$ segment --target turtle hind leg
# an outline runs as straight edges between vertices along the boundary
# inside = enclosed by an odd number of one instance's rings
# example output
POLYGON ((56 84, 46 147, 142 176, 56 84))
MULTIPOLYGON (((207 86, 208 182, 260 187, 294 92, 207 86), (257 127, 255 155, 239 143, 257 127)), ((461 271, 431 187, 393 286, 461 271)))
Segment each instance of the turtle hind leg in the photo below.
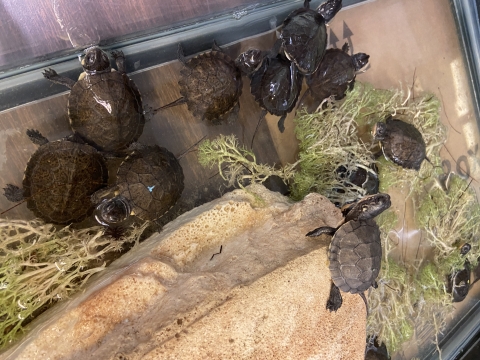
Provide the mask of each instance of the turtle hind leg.
POLYGON ((18 202, 24 200, 24 193, 23 189, 19 188, 19 187, 12 184, 7 184, 5 188, 4 189, 4 195, 7 199, 8 200, 12 202, 18 202))
POLYGON ((335 311, 335 312, 342 306, 343 300, 340 291, 340 290, 332 281, 331 285, 330 294, 326 304, 326 309, 330 311, 330 312, 335 311))
POLYGON ((30 140, 35 144, 41 146, 46 144, 49 142, 47 138, 42 135, 38 130, 34 129, 27 129, 26 133, 30 140))
POLYGON ((329 226, 324 226, 315 229, 307 233, 306 236, 312 237, 316 237, 321 235, 324 234, 332 235, 335 233, 336 229, 337 228, 327 227, 329 226))
POLYGON ((43 75, 46 79, 58 84, 66 86, 70 89, 72 89, 76 82, 73 80, 69 78, 58 75, 58 73, 54 70, 50 68, 45 70, 44 69, 43 75))

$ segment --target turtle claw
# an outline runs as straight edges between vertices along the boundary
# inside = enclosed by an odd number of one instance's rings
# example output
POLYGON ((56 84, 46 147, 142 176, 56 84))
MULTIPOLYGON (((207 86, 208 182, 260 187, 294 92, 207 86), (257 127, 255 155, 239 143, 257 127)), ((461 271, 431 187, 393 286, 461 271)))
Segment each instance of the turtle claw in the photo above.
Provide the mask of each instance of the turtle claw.
POLYGON ((8 200, 12 202, 18 202, 24 200, 23 189, 19 188, 19 187, 12 184, 7 184, 5 188, 4 189, 4 195, 7 199, 8 200))
POLYGON ((111 52, 111 56, 116 60, 118 58, 123 58, 125 57, 123 51, 119 50, 115 50, 111 52))
POLYGON ((58 73, 54 70, 50 68, 48 68, 42 72, 43 77, 51 81, 54 81, 55 78, 59 77, 58 73))

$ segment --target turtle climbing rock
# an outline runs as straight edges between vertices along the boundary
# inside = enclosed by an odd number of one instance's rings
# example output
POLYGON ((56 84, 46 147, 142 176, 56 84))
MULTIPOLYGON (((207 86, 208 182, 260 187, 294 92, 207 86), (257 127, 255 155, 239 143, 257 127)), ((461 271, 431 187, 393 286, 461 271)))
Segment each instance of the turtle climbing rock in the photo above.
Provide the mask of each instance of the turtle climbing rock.
POLYGON ((340 49, 328 49, 317 71, 310 75, 306 76, 306 82, 310 91, 315 99, 322 101, 332 95, 337 101, 344 97, 347 90, 353 88, 356 73, 368 64, 369 55, 362 53, 358 53, 351 56, 347 53, 349 48, 347 43, 340 49))
POLYGON ((342 298, 339 290, 354 294, 358 293, 364 300, 368 310, 367 302, 363 292, 376 284, 375 280, 379 273, 381 265, 382 249, 379 229, 373 218, 391 206, 389 194, 380 193, 367 196, 343 209, 344 219, 338 227, 334 228, 326 226, 320 227, 309 232, 305 236, 318 236, 322 234, 328 234, 333 235, 328 252, 328 257, 330 262, 329 267, 333 281, 329 298, 326 307, 331 311, 336 311, 342 304, 342 298))
POLYGON ((96 215, 97 221, 105 225, 114 225, 127 219, 130 215, 134 215, 143 220, 156 220, 168 211, 179 199, 184 188, 184 176, 182 168, 175 156, 165 148, 156 145, 148 146, 135 143, 130 147, 131 152, 122 163, 117 172, 116 184, 112 187, 100 190, 92 195, 92 200, 97 206, 96 215))
POLYGON ((301 73, 306 75, 312 74, 318 69, 326 51, 327 39, 326 23, 330 21, 342 7, 342 0, 328 0, 321 4, 316 11, 309 8, 310 0, 305 0, 303 7, 292 12, 284 21, 280 34, 285 54, 291 61, 295 63, 301 73))
POLYGON ((426 146, 422 135, 415 126, 398 119, 393 119, 391 116, 386 119, 386 122, 379 122, 374 126, 373 133, 374 140, 380 141, 383 153, 386 159, 390 160, 396 164, 408 169, 419 170, 423 160, 429 161, 426 155, 426 146))
POLYGON ((6 184, 5 195, 9 201, 17 202, 25 199, 28 207, 34 214, 47 222, 58 224, 68 224, 81 221, 90 214, 93 209, 90 197, 94 192, 107 185, 108 177, 108 170, 103 156, 94 148, 75 136, 60 140, 50 142, 36 130, 27 130, 27 134, 34 144, 40 145, 36 152, 32 155, 27 164, 23 181, 23 189, 11 184, 6 184))
POLYGON ((232 122, 238 114, 239 108, 239 100, 242 90, 243 84, 240 71, 233 60, 214 42, 211 51, 204 53, 187 60, 184 55, 182 46, 179 43, 178 52, 178 57, 185 67, 180 71, 181 77, 179 82, 181 98, 154 111, 186 103, 190 112, 210 124, 215 125, 227 122, 232 122))
POLYGON ((118 71, 113 70, 107 53, 97 47, 92 47, 85 50, 85 55, 82 61, 83 71, 77 82, 59 75, 52 69, 45 70, 43 74, 45 78, 55 83, 67 86, 71 90, 68 100, 68 111, 71 128, 81 136, 86 142, 100 150, 108 152, 118 152, 124 150, 142 134, 145 121, 141 97, 139 91, 134 83, 125 73, 124 54, 120 51, 111 52, 115 59, 118 71))

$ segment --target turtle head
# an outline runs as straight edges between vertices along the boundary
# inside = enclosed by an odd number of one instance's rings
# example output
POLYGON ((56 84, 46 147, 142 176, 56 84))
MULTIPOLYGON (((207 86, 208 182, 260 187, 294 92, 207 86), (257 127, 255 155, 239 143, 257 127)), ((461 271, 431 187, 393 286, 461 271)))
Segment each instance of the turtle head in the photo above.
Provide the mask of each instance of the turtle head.
POLYGON ((107 226, 115 226, 123 222, 129 218, 131 211, 131 207, 128 201, 125 197, 121 196, 116 196, 110 199, 106 199, 102 200, 95 210, 94 216, 98 223, 107 226))
POLYGON ((387 127, 386 123, 382 122, 377 122, 375 126, 373 128, 372 133, 374 140, 379 141, 381 141, 385 139, 387 132, 387 127))
POLYGON ((317 12, 322 16, 326 23, 327 22, 328 22, 341 10, 342 6, 342 0, 327 0, 318 7, 317 12))
POLYGON ((251 49, 242 53, 236 58, 235 63, 238 68, 242 71, 242 73, 248 76, 254 73, 261 66, 264 56, 263 51, 256 49, 251 49))
POLYGON ((370 195, 366 196, 361 199, 353 206, 349 210, 345 217, 345 222, 352 220, 366 220, 371 219, 375 217, 391 206, 391 201, 389 195, 384 193, 377 193, 379 194, 370 195))
POLYGON ((360 71, 363 68, 368 64, 369 57, 370 56, 364 53, 358 53, 352 56, 352 60, 354 67, 356 71, 360 71))
POLYGON ((98 47, 94 46, 86 49, 84 58, 82 60, 82 66, 87 74, 92 74, 104 72, 107 72, 111 70, 110 60, 107 53, 98 47))

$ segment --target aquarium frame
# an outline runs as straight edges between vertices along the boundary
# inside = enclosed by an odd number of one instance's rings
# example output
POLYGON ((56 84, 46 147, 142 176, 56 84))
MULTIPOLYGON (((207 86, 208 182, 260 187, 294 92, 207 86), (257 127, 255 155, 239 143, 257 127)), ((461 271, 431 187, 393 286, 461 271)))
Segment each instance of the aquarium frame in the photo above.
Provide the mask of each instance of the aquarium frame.
POLYGON ((480 0, 450 0, 453 13, 464 58, 466 62, 466 68, 470 81, 470 87, 476 120, 477 120, 477 126, 480 130, 480 18, 479 14, 480 0))
MULTIPOLYGON (((133 73, 145 71, 152 67, 177 59, 177 45, 180 41, 188 51, 186 55, 195 54, 210 49, 214 38, 219 45, 227 45, 248 37, 253 36, 270 31, 279 26, 291 11, 303 6, 304 0, 281 0, 264 4, 255 4, 230 10, 226 13, 210 19, 195 19, 190 23, 158 32, 154 34, 123 41, 112 43, 102 46, 106 51, 121 49, 126 57, 126 67, 127 73, 133 73)), ((23 67, 0 72, 0 111, 2 111, 34 101, 41 100, 65 92, 65 86, 54 84, 43 78, 42 70, 53 66, 59 74, 73 79, 77 79, 82 70, 79 61, 84 49, 78 48, 71 53, 52 54, 53 58, 43 61, 39 61, 23 67)), ((343 9, 347 8, 376 0, 343 0, 343 9)), ((310 7, 317 8, 324 0, 312 0, 310 7)))

